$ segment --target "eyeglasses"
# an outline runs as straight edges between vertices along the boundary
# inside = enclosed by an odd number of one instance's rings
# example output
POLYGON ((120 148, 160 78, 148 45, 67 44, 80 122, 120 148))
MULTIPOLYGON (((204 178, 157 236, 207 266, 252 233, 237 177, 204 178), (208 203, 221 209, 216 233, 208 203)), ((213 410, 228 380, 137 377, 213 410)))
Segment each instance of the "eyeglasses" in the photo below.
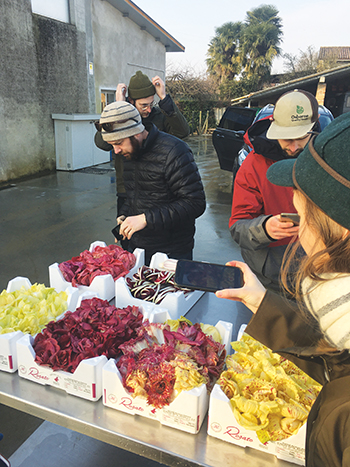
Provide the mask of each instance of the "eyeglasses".
POLYGON ((108 133, 112 133, 120 130, 118 129, 120 128, 115 128, 115 125, 122 124, 127 122, 131 120, 135 122, 135 123, 139 123, 138 119, 133 118, 129 118, 129 119, 118 121, 103 123, 98 122, 100 121, 95 121, 94 124, 97 131, 101 132, 103 128, 103 130, 108 133))
POLYGON ((143 110, 147 110, 147 108, 148 108, 152 109, 154 105, 154 101, 148 104, 139 104, 140 109, 143 110))

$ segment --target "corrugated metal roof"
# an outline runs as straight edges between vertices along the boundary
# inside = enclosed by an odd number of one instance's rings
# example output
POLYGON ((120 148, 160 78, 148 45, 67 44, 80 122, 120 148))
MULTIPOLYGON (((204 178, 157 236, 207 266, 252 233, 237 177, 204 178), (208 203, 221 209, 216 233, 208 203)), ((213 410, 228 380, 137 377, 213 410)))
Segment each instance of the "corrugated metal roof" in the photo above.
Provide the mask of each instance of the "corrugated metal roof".
POLYGON ((350 64, 335 67, 335 68, 299 78, 258 91, 231 100, 231 105, 238 105, 243 103, 247 103, 252 100, 276 95, 280 95, 283 93, 296 88, 298 85, 303 84, 317 83, 322 75, 326 79, 332 77, 339 77, 343 75, 350 75, 350 64))
POLYGON ((350 60, 350 46, 345 46, 347 47, 321 47, 319 53, 319 60, 325 60, 334 58, 338 60, 350 60))

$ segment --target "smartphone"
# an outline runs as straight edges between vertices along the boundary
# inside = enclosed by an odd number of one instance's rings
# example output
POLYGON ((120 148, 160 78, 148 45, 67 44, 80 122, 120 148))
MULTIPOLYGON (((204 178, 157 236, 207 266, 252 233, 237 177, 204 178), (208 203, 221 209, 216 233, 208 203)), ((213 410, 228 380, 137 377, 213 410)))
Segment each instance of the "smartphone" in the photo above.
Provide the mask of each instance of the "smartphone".
POLYGON ((280 216, 282 222, 291 222, 295 225, 299 225, 300 221, 300 217, 298 214, 294 213, 281 213, 280 216))
POLYGON ((204 262, 185 260, 178 260, 177 263, 175 273, 175 283, 179 286, 195 290, 199 290, 211 292, 215 292, 218 290, 230 288, 239 288, 243 286, 243 274, 240 268, 204 262))
POLYGON ((114 236, 118 241, 123 240, 123 236, 119 233, 120 229, 120 225, 122 224, 118 224, 117 226, 112 229, 112 233, 114 236))

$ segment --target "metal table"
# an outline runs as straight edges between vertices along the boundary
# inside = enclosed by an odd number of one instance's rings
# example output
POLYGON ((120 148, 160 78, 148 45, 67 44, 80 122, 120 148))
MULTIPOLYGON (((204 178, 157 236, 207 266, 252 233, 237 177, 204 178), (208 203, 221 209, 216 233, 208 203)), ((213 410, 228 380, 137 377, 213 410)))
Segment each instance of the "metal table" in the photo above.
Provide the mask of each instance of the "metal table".
MULTIPOLYGON (((223 467, 230 465, 243 465, 247 467, 288 466, 295 465, 277 459, 273 456, 256 450, 233 445, 207 435, 207 424, 205 420, 199 433, 194 435, 162 425, 158 422, 137 415, 133 416, 104 406, 101 401, 92 402, 67 394, 63 391, 50 386, 42 386, 19 377, 17 373, 12 374, 0 371, 0 403, 75 431, 172 467, 208 466, 223 467)), ((215 325, 219 319, 233 323, 233 336, 237 335, 240 325, 249 321, 251 313, 244 305, 227 300, 216 298, 214 294, 206 293, 185 316, 193 322, 202 322, 215 325)))

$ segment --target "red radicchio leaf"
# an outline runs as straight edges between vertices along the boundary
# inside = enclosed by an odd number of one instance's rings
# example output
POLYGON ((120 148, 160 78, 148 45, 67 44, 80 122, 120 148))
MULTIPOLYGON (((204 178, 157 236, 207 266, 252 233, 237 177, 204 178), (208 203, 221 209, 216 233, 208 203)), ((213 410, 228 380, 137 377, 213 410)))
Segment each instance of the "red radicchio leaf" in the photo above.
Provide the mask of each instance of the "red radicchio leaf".
POLYGON ((104 355, 108 358, 116 358, 121 352, 119 348, 125 341, 136 337, 138 328, 142 323, 143 316, 137 307, 129 306, 123 309, 119 309, 110 305, 107 301, 96 298, 83 300, 80 307, 74 312, 66 312, 63 318, 57 322, 51 321, 35 338, 33 345, 36 354, 35 359, 37 363, 50 366, 55 370, 60 369, 66 371, 73 372, 83 359, 104 355))
POLYGON ((120 247, 116 245, 111 245, 104 247, 97 246, 92 253, 86 249, 77 257, 73 257, 71 260, 60 263, 59 266, 65 280, 72 283, 73 286, 82 285, 89 286, 94 278, 99 275, 111 274, 114 280, 124 276, 136 265, 136 257, 131 253, 124 250, 120 247))
POLYGON ((145 386, 145 389, 148 395, 147 399, 147 403, 157 408, 161 408, 166 405, 169 405, 174 399, 175 370, 175 368, 169 363, 164 361, 157 367, 151 367, 148 371, 148 381, 145 386))
POLYGON ((120 347, 124 354, 116 364, 122 376, 124 387, 130 392, 134 392, 134 388, 128 386, 126 382, 135 370, 148 374, 148 379, 144 389, 147 393, 147 402, 155 407, 160 408, 171 403, 174 397, 175 369, 174 363, 175 357, 184 354, 195 362, 199 371, 205 379, 209 392, 223 369, 226 354, 224 346, 205 334, 198 323, 192 326, 185 322, 181 323, 177 332, 171 332, 169 326, 151 324, 146 320, 138 330, 138 338, 131 340, 120 347), (159 345, 157 338, 161 329, 161 337, 165 337, 165 344, 159 345))

